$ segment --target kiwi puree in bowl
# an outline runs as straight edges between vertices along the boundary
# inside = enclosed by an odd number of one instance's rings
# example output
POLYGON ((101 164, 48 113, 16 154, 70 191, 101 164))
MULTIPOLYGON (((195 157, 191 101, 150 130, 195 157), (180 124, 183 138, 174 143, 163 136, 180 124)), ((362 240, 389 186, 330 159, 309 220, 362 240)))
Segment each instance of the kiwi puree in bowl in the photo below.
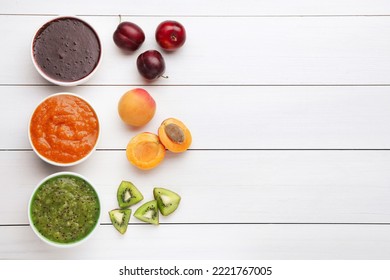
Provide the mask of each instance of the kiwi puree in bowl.
POLYGON ((35 233, 44 241, 52 245, 62 247, 73 246, 85 240, 94 230, 98 224, 101 210, 100 202, 97 193, 91 184, 85 178, 78 174, 70 172, 60 172, 47 177, 36 188, 31 198, 29 208, 29 216, 30 224, 35 233))

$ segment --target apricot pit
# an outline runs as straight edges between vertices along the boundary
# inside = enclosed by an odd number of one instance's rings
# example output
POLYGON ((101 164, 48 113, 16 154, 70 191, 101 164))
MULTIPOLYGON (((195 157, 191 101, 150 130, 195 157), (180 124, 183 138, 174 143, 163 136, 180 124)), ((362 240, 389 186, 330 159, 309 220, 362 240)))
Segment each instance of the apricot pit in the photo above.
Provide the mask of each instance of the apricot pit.
POLYGON ((161 142, 168 150, 172 152, 177 153, 183 152, 187 150, 191 144, 192 140, 191 134, 189 130, 180 120, 173 118, 169 118, 162 122, 158 130, 158 134, 161 142))
POLYGON ((185 136, 183 130, 177 125, 173 123, 169 123, 171 124, 166 125, 164 129, 166 134, 170 140, 176 143, 182 144, 184 142, 185 138, 185 136))

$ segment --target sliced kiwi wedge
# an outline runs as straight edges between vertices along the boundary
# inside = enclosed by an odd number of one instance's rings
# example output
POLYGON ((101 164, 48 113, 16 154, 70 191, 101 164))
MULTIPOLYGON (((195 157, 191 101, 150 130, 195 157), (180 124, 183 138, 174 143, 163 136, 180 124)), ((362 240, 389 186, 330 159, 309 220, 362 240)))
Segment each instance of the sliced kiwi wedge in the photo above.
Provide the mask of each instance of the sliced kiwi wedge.
POLYGON ((181 200, 181 197, 176 193, 170 190, 162 188, 154 188, 153 193, 159 209, 162 215, 166 216, 174 212, 178 207, 181 200))
POLYGON ((112 223, 117 230, 122 234, 123 234, 126 232, 130 218, 131 214, 131 209, 115 209, 108 212, 112 223))
POLYGON ((141 192, 136 188, 134 184, 128 181, 122 181, 118 188, 117 193, 117 197, 118 203, 120 208, 126 208, 131 206, 143 200, 143 196, 141 192))
POLYGON ((145 222, 157 225, 159 224, 159 213, 156 199, 152 201, 146 202, 146 203, 142 205, 135 211, 134 216, 138 219, 145 222))

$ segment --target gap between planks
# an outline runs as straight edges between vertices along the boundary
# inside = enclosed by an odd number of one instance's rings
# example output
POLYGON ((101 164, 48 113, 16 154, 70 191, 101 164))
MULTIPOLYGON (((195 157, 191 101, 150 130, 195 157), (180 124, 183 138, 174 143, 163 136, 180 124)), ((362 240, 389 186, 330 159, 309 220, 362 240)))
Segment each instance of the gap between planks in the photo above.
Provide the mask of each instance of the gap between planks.
MULTIPOLYGON (((216 149, 198 148, 196 149, 189 149, 186 151, 386 151, 390 151, 390 148, 306 148, 308 149, 302 148, 266 148, 262 149, 260 148, 256 149, 244 148, 243 149, 235 148, 230 149, 228 148, 216 149)), ((98 152, 121 152, 126 151, 126 148, 99 148, 95 150, 98 152)), ((0 152, 31 152, 34 151, 30 148, 7 149, 1 148, 0 152)))
MULTIPOLYGON (((348 223, 348 222, 343 223, 331 222, 317 222, 319 223, 313 222, 312 223, 306 222, 258 222, 250 223, 252 222, 236 223, 201 223, 161 223, 158 225, 163 226, 168 225, 166 226, 196 225, 309 225, 307 226, 314 225, 325 225, 323 226, 332 225, 358 226, 364 225, 367 226, 390 226, 390 222, 378 222, 368 223, 360 222, 362 223, 352 222, 348 223)), ((29 227, 29 224, 0 224, 0 227, 29 227)), ((145 223, 129 223, 128 226, 155 226, 145 223)), ((112 223, 100 223, 101 226, 112 226, 112 223)))
MULTIPOLYGON (((287 18, 291 18, 310 17, 314 18, 319 17, 389 17, 389 14, 358 14, 354 15, 350 14, 337 14, 333 15, 329 14, 313 14, 315 15, 307 14, 298 15, 290 14, 280 14, 258 15, 230 15, 208 14, 204 15, 200 14, 194 15, 185 15, 161 14, 146 14, 142 15, 138 14, 84 14, 77 14, 74 16, 87 17, 118 17, 119 15, 125 17, 136 17, 140 18, 145 17, 171 17, 194 18, 216 17, 223 18, 287 18)), ((16 13, 2 13, 0 16, 31 16, 38 17, 57 16, 61 16, 61 14, 49 13, 45 14, 23 13, 18 14, 16 13)))
MULTIPOLYGON (((136 83, 132 84, 88 84, 78 85, 78 87, 119 87, 136 86, 159 87, 389 87, 390 84, 151 84, 136 83)), ((56 87, 60 88, 61 87, 53 84, 43 83, 45 84, 36 83, 38 84, 0 84, 0 87, 56 87)))

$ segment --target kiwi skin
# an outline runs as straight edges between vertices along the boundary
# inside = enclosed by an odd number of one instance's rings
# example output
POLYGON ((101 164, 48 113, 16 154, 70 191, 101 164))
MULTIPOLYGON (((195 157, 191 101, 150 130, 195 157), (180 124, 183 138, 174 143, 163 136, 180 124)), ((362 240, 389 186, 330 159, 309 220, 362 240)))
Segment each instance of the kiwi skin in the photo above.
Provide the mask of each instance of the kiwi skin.
POLYGON ((122 181, 118 188, 117 193, 117 197, 118 203, 120 208, 124 209, 136 204, 141 201, 142 201, 144 197, 143 196, 141 192, 136 188, 134 184, 128 181, 122 181), (130 198, 126 201, 124 197, 126 192, 130 193, 130 198))
POLYGON ((130 219, 132 210, 130 209, 114 209, 110 211, 109 212, 110 219, 115 228, 122 234, 123 234, 127 231, 128 223, 130 219), (116 216, 117 214, 122 215, 122 221, 120 222, 117 221, 116 216))
POLYGON ((151 201, 147 202, 142 205, 135 211, 134 216, 138 219, 144 222, 150 223, 156 225, 160 224, 159 223, 159 212, 156 199, 151 201))
POLYGON ((153 193, 154 197, 157 202, 158 207, 160 211, 163 216, 167 216, 174 212, 178 207, 180 203, 181 199, 181 197, 176 193, 170 190, 162 188, 154 188, 153 193))

